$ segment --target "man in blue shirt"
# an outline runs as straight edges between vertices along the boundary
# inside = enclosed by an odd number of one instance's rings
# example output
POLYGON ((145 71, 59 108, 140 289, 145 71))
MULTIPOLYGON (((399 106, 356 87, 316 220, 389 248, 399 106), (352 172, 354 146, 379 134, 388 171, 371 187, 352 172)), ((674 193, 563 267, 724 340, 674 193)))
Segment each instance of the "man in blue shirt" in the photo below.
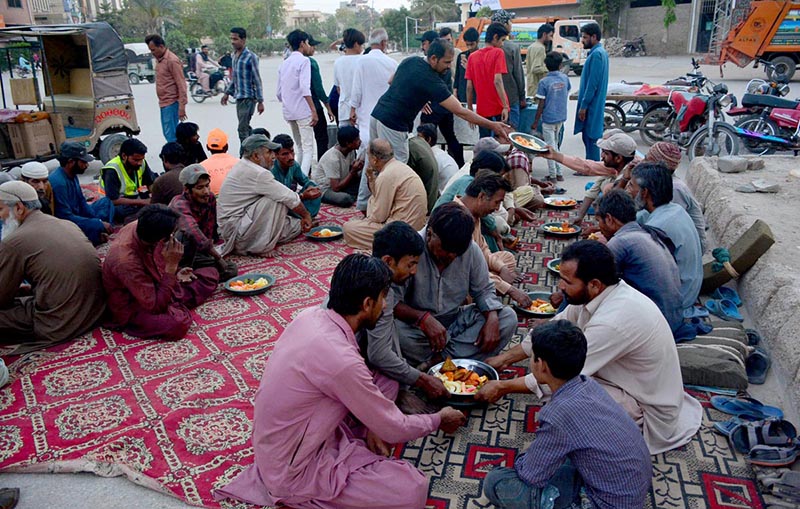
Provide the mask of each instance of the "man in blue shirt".
MULTIPOLYGON (((560 52, 549 52, 544 59, 545 66, 549 72, 539 82, 536 94, 538 105, 536 116, 532 126, 538 126, 541 119, 542 123, 542 133, 545 143, 549 146, 560 146, 560 141, 563 137, 563 126, 567 116, 567 107, 568 97, 571 86, 569 79, 560 69, 563 59, 560 52)), ((549 182, 563 181, 562 166, 555 161, 548 158, 549 182)))
POLYGON ((220 100, 223 106, 227 104, 229 96, 235 96, 238 121, 238 131, 240 142, 252 134, 250 122, 256 108, 256 102, 259 115, 263 114, 264 110, 262 86, 258 64, 258 57, 246 47, 247 34, 245 29, 240 27, 233 27, 230 36, 231 44, 234 50, 233 63, 233 73, 231 83, 220 100))
POLYGON ((681 300, 683 309, 689 310, 698 298, 703 278, 702 254, 699 236, 692 220, 688 214, 680 205, 673 203, 673 187, 671 174, 662 164, 642 163, 633 170, 632 178, 628 185, 628 190, 634 197, 637 208, 646 210, 649 214, 644 224, 658 229, 664 232, 674 245, 674 257, 679 270, 681 282, 681 300))
POLYGON ((582 375, 587 352, 587 341, 581 329, 565 320, 555 320, 537 327, 532 333, 531 370, 539 383, 548 385, 552 392, 552 399, 539 413, 539 424, 534 441, 525 453, 516 458, 513 468, 496 468, 488 473, 484 482, 484 493, 497 508, 522 508, 539 509, 552 499, 555 508, 562 509, 581 506, 581 492, 583 488, 592 506, 601 509, 639 509, 643 506, 652 481, 652 470, 649 450, 636 424, 620 405, 592 378, 582 375))
POLYGON ((78 176, 84 173, 88 167, 88 163, 94 159, 81 144, 74 142, 65 142, 61 144, 59 159, 60 166, 49 177, 55 201, 55 217, 74 222, 94 245, 106 242, 112 230, 111 225, 115 211, 114 206, 110 199, 105 197, 90 204, 85 199, 80 186, 78 176))
POLYGON ((281 134, 274 137, 273 142, 282 146, 276 154, 276 158, 272 168, 272 173, 276 180, 293 191, 297 192, 303 204, 311 216, 315 217, 319 211, 321 203, 321 193, 316 183, 303 173, 300 165, 296 162, 294 148, 294 141, 289 135, 281 134), (299 185, 300 190, 296 191, 299 185))
POLYGON ((600 153, 596 143, 602 136, 604 128, 604 107, 606 98, 609 73, 608 55, 600 43, 601 37, 601 29, 597 23, 588 23, 581 28, 581 41, 585 49, 590 50, 582 70, 578 100, 578 110, 575 121, 574 134, 582 133, 582 139, 585 146, 586 159, 597 161, 600 160, 600 153))
POLYGON ((694 327, 684 325, 680 278, 677 266, 669 250, 656 231, 640 226, 636 220, 636 210, 634 200, 622 190, 614 189, 604 195, 595 205, 598 225, 602 234, 608 239, 607 246, 614 255, 618 271, 624 281, 645 295, 657 305, 669 324, 676 341, 693 339, 696 334, 694 327))

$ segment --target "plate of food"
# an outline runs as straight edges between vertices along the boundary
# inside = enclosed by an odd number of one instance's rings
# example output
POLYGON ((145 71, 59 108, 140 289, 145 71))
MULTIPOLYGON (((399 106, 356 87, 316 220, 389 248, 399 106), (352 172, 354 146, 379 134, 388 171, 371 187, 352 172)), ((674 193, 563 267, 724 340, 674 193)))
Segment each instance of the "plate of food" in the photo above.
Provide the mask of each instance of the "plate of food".
POLYGON ((549 318, 554 316, 557 310, 554 308, 550 302, 550 293, 546 292, 528 292, 528 296, 531 298, 532 302, 531 306, 527 308, 523 308, 516 304, 513 305, 518 311, 525 315, 538 318, 549 318))
POLYGON ((242 275, 233 278, 225 282, 224 289, 238 296, 250 296, 266 292, 274 284, 276 280, 274 276, 268 274, 258 273, 252 273, 248 274, 242 275))
POLYGON ((547 145, 542 139, 532 135, 520 132, 513 132, 509 134, 509 138, 512 144, 519 149, 526 152, 537 153, 543 153, 548 152, 547 145))
POLYGON ((561 222, 551 222, 543 224, 539 229, 546 234, 561 237, 567 237, 576 236, 581 233, 581 228, 571 224, 567 221, 561 222))
POLYGON ((570 209, 575 207, 578 203, 577 201, 571 198, 560 196, 550 196, 543 199, 547 207, 558 209, 570 209))
POLYGON ((548 262, 546 266, 549 271, 557 276, 560 274, 560 266, 561 260, 559 257, 548 262))
POLYGON ((481 361, 469 359, 452 359, 448 357, 445 361, 435 365, 428 370, 428 374, 440 379, 452 395, 448 403, 476 403, 473 396, 488 380, 499 380, 499 375, 493 367, 481 361))
POLYGON ((313 228, 304 235, 311 240, 320 241, 330 241, 342 237, 343 231, 340 226, 320 226, 313 228))

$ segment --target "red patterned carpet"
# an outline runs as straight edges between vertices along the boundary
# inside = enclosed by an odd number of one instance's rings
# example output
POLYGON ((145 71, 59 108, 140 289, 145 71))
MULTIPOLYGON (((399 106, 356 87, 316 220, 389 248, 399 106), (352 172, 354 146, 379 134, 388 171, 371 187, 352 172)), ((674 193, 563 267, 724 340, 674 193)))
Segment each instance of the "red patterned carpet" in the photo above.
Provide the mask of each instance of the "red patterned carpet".
MULTIPOLYGON (((193 505, 245 509, 248 505, 212 501, 211 490, 227 483, 252 461, 250 441, 253 396, 272 346, 284 328, 300 310, 323 301, 334 266, 349 250, 341 241, 316 243, 300 239, 280 247, 276 259, 234 257, 242 272, 266 272, 278 277, 278 284, 262 295, 250 298, 231 297, 221 290, 195 312, 195 323, 185 339, 172 343, 139 340, 100 328, 72 342, 20 357, 6 357, 12 381, 0 391, 0 472, 92 472, 104 476, 125 475, 135 482, 174 495, 193 505)), ((488 408, 472 410, 467 426, 452 437, 438 433, 397 448, 395 454, 419 466, 431 478, 430 507, 446 509, 490 507, 481 494, 482 477, 495 465, 507 465, 534 440, 539 408, 529 396, 516 395, 488 408)), ((706 425, 692 442, 684 448, 654 457, 654 486, 647 506, 654 508, 763 508, 749 465, 709 428, 711 420, 724 417, 707 407, 706 425)), ((566 243, 541 237, 532 226, 517 231, 522 238, 518 264, 527 274, 524 285, 531 290, 552 288, 556 281, 543 266, 561 251, 566 243)), ((323 208, 320 214, 321 224, 340 224, 355 215, 354 211, 323 208)), ((564 213, 544 211, 535 226, 548 219, 568 216, 564 213)), ((517 339, 527 330, 523 320, 517 339)))

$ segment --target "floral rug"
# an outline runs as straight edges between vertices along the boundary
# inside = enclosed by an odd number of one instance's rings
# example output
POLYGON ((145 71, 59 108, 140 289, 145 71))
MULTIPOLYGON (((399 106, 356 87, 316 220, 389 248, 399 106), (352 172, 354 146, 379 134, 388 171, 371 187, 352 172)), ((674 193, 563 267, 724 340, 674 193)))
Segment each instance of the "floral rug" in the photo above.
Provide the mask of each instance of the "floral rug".
MULTIPOLYGON (((233 257, 241 272, 267 272, 277 277, 277 284, 263 295, 245 298, 232 296, 220 290, 194 312, 195 323, 184 340, 176 342, 144 341, 104 329, 95 330, 71 342, 19 357, 6 357, 12 381, 0 391, 0 472, 93 472, 102 476, 126 475, 131 481, 180 498, 192 505, 243 509, 249 506, 225 500, 221 505, 212 500, 211 491, 225 484, 252 462, 251 434, 252 400, 271 349, 285 327, 302 309, 320 303, 325 297, 333 269, 342 257, 351 252, 342 241, 311 242, 301 238, 279 247, 277 258, 233 257)), ((466 427, 453 435, 437 433, 396 448, 395 455, 416 464, 431 480, 429 507, 452 509, 489 507, 488 501, 481 495, 483 477, 492 466, 507 465, 534 440, 539 407, 529 396, 515 395, 487 408, 471 410, 466 427)), ((708 406, 706 395, 697 395, 706 407, 705 425, 693 441, 684 448, 654 457, 654 483, 647 506, 653 508, 764 508, 755 484, 753 472, 741 456, 729 448, 725 439, 711 432, 710 421, 723 417, 708 406)), ((551 290, 557 282, 544 266, 570 242, 541 237, 535 227, 545 221, 569 217, 565 212, 542 211, 537 222, 520 228, 519 267, 525 274, 524 286, 530 290, 551 290)), ((339 224, 356 215, 355 211, 324 207, 320 213, 321 224, 339 224)), ((530 324, 521 320, 517 342, 530 324)), ((521 365, 515 369, 520 376, 526 369, 521 365)))

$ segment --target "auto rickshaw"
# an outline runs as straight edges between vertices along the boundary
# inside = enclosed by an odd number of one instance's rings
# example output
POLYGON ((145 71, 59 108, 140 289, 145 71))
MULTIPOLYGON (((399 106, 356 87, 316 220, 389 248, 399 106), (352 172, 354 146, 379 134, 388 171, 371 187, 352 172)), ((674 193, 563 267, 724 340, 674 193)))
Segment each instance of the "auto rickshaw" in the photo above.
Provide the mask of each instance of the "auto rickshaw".
POLYGON ((154 58, 151 54, 146 43, 129 43, 124 45, 126 54, 128 59, 128 73, 129 81, 133 86, 144 81, 151 83, 155 83, 155 73, 154 58))
MULTIPOLYGON (((0 46, 16 48, 28 44, 41 48, 41 60, 44 94, 40 94, 40 85, 35 77, 24 83, 11 84, 12 90, 28 87, 26 96, 35 98, 22 102, 48 114, 55 134, 55 151, 62 141, 79 142, 105 163, 118 154, 120 145, 126 138, 140 133, 128 73, 128 61, 122 40, 114 29, 105 22, 83 24, 27 26, 0 29, 0 46)), ((3 107, 7 110, 6 89, 2 87, 3 107)), ((12 107, 20 108, 18 100, 12 107)), ((49 158, 37 155, 38 160, 49 158)))

